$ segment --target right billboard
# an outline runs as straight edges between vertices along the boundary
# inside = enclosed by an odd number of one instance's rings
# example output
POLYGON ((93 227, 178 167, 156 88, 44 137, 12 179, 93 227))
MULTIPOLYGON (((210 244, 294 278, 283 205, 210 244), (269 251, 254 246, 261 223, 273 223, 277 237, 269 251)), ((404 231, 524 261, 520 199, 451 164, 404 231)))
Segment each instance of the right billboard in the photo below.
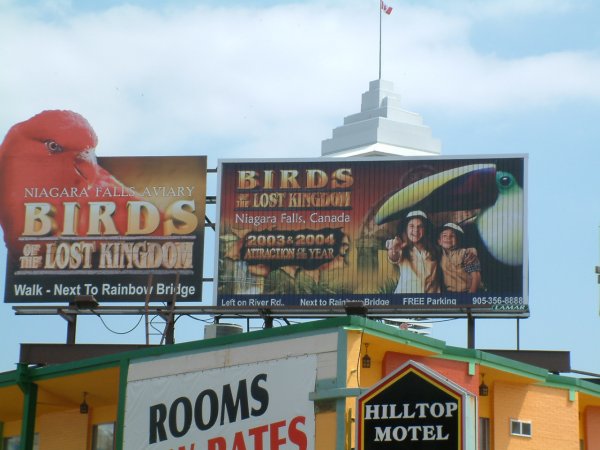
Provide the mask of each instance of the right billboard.
POLYGON ((516 156, 379 159, 257 160, 220 161, 217 270, 216 306, 277 308, 278 315, 289 309, 326 309, 360 301, 372 313, 382 310, 387 315, 419 314, 527 316, 529 311, 527 296, 527 269, 526 202, 527 156, 516 156))

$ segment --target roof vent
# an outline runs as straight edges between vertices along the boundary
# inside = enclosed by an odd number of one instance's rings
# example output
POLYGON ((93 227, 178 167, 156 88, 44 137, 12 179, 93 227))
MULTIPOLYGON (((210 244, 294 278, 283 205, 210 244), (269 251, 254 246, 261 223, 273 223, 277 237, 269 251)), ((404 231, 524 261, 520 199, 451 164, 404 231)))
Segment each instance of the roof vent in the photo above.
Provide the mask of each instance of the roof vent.
POLYGON ((204 331, 204 339, 209 339, 232 335, 239 334, 243 332, 242 326, 237 324, 218 323, 216 324, 210 324, 205 326, 204 331))

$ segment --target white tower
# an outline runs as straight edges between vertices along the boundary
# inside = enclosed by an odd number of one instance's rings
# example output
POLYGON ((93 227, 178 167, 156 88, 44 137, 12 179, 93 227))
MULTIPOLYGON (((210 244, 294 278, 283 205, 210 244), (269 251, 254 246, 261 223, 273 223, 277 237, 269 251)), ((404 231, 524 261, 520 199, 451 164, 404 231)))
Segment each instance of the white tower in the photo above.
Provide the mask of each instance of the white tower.
POLYGON ((430 127, 423 125, 422 115, 405 110, 400 107, 400 95, 394 92, 392 82, 381 80, 376 80, 369 83, 369 90, 362 94, 361 112, 348 116, 344 118, 344 125, 334 129, 332 138, 322 141, 321 156, 334 157, 367 156, 435 156, 441 153, 441 141, 432 137, 430 127))

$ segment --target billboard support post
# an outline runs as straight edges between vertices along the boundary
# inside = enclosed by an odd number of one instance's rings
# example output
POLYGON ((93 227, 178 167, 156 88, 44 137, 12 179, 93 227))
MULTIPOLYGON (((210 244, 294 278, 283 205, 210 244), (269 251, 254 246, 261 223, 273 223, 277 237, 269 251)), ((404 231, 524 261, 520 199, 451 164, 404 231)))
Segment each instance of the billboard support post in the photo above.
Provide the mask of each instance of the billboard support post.
POLYGON ((516 344, 517 350, 520 350, 520 320, 518 317, 516 320, 516 339, 517 343, 516 344))
POLYGON ((147 287, 147 291, 145 299, 145 308, 144 312, 145 318, 145 329, 146 345, 149 345, 150 341, 150 328, 149 313, 150 293, 150 289, 152 285, 153 275, 149 273, 148 278, 147 287))
MULTIPOLYGON (((67 329, 66 344, 75 344, 76 340, 77 314, 69 313, 64 313, 60 315, 67 321, 67 329)), ((74 307, 74 303, 70 303, 70 308, 74 307)))
POLYGON ((168 345, 174 344, 174 337, 175 327, 173 311, 173 304, 172 302, 169 306, 170 311, 168 315, 167 316, 167 321, 165 333, 165 343, 168 345))
POLYGON ((468 321, 468 348, 470 349, 474 349, 475 347, 475 319, 469 312, 468 321))
MULTIPOLYGON (((168 302, 168 314, 162 316, 165 321, 165 328, 163 336, 164 341, 168 345, 175 343, 174 332, 175 334, 175 322, 174 311, 176 303, 177 296, 176 291, 173 294, 171 301, 168 302)), ((180 281, 179 272, 177 272, 175 279, 175 286, 180 286, 180 281)), ((162 344, 162 338, 161 341, 162 344)))
POLYGON ((170 301, 167 303, 168 312, 159 309, 158 314, 165 322, 165 327, 160 342, 161 346, 164 343, 169 345, 174 343, 174 303, 170 301))
MULTIPOLYGON (((69 301, 69 310, 91 310, 98 307, 98 303, 94 296, 88 295, 83 295, 79 296, 76 296, 73 300, 69 301)), ((63 311, 59 311, 59 313, 67 322, 67 333, 66 344, 75 344, 76 340, 77 317, 78 313, 71 313, 73 312, 66 313, 63 311)))

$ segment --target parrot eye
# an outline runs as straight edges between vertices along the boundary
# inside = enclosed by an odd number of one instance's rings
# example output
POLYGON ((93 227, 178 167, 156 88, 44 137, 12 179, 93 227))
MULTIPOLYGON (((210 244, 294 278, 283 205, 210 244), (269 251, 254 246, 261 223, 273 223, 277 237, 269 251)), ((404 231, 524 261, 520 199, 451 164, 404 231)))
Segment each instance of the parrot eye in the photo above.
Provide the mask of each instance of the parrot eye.
POLYGON ((63 149, 59 144, 52 140, 48 140, 44 142, 47 148, 51 154, 63 152, 63 149))

